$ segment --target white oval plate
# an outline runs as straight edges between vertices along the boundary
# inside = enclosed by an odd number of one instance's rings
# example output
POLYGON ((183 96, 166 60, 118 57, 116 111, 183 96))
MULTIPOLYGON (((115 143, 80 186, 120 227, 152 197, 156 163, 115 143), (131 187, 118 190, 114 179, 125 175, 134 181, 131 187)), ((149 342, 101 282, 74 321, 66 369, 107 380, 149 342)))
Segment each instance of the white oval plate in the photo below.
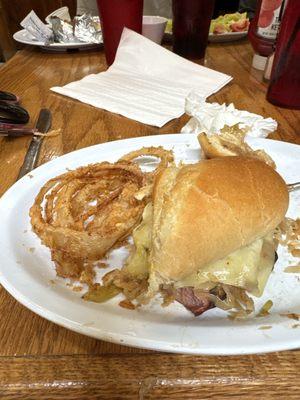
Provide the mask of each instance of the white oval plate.
MULTIPOLYGON (((41 186, 48 180, 69 169, 95 162, 107 160, 113 162, 129 151, 143 147, 161 145, 168 149, 173 148, 177 159, 186 162, 196 162, 199 157, 199 146, 195 135, 189 134, 176 134, 135 138, 102 144, 72 152, 41 166, 17 182, 5 193, 0 201, 0 247, 1 253, 0 282, 15 299, 34 312, 53 322, 80 333, 104 340, 137 347, 180 353, 225 355, 267 352, 295 348, 300 346, 300 328, 293 328, 297 322, 280 315, 286 313, 300 313, 299 275, 282 272, 288 261, 286 253, 280 248, 278 261, 268 283, 263 297, 255 301, 257 310, 270 298, 274 303, 269 316, 264 318, 255 318, 244 321, 230 321, 224 311, 215 309, 195 318, 179 304, 173 304, 166 308, 161 308, 158 301, 148 306, 133 311, 120 308, 116 298, 104 304, 98 304, 82 300, 79 294, 67 287, 65 281, 56 277, 49 251, 31 230, 28 212, 41 186), (268 325, 272 328, 264 331, 259 327, 268 325)), ((300 146, 264 139, 248 139, 253 148, 264 148, 275 159, 279 171, 287 182, 300 181, 300 146)), ((289 215, 295 216, 296 207, 299 202, 299 193, 292 193, 289 215)), ((121 264, 121 254, 117 251, 114 256, 114 265, 121 264)))
POLYGON ((85 43, 81 42, 67 43, 54 43, 47 45, 44 44, 44 43, 34 39, 25 29, 24 29, 17 32, 13 35, 14 40, 21 43, 40 47, 47 50, 56 51, 65 51, 69 49, 86 49, 84 50, 96 48, 103 45, 101 44, 103 43, 98 44, 94 43, 85 43))
POLYGON ((208 39, 208 41, 212 43, 229 42, 239 40, 247 36, 248 32, 249 31, 244 31, 242 32, 229 32, 221 34, 216 34, 210 33, 208 39))

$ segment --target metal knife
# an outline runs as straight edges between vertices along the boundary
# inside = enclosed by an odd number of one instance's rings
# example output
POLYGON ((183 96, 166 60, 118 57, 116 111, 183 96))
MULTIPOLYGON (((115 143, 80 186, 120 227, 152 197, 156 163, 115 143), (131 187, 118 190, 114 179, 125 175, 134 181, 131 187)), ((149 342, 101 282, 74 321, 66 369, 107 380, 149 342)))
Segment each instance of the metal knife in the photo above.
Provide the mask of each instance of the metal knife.
MULTIPOLYGON (((19 172, 18 179, 22 178, 26 174, 31 171, 35 168, 38 160, 39 153, 43 138, 42 136, 34 136, 32 139, 28 149, 22 166, 19 172)), ((51 126, 52 118, 50 109, 41 109, 36 125, 37 131, 43 133, 47 133, 51 126)))

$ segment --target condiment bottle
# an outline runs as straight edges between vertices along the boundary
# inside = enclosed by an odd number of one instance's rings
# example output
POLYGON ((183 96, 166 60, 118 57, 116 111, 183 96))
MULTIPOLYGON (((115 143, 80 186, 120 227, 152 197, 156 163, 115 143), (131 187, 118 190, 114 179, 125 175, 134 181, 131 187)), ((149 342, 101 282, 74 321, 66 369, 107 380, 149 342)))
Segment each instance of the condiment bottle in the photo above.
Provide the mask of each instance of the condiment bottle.
POLYGON ((257 69, 264 70, 268 56, 273 52, 273 47, 279 28, 280 23, 279 16, 283 0, 259 0, 257 6, 256 12, 254 17, 250 24, 248 36, 254 50, 255 54, 254 54, 252 66, 257 69))
POLYGON ((276 47, 269 88, 267 94, 267 100, 276 105, 294 109, 300 109, 300 4, 299 0, 288 0, 283 16, 279 34, 276 43, 276 47))

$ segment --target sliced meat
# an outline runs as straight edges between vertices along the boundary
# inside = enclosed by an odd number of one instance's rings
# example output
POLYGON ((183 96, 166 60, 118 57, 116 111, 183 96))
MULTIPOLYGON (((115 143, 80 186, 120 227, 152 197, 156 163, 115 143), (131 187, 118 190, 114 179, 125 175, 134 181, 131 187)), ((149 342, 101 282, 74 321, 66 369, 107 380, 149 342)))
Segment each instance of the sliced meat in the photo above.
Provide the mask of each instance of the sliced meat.
POLYGON ((185 288, 180 288, 176 290, 175 295, 175 299, 196 316, 200 315, 209 309, 213 308, 214 304, 209 300, 209 294, 204 292, 202 294, 197 291, 197 295, 192 287, 183 287, 185 288))
POLYGON ((249 27, 249 21, 246 19, 239 21, 231 24, 230 27, 233 33, 234 32, 240 32, 247 31, 249 27))
POLYGON ((227 32, 225 26, 222 24, 216 24, 214 28, 213 34, 214 33, 215 34, 222 34, 227 32))

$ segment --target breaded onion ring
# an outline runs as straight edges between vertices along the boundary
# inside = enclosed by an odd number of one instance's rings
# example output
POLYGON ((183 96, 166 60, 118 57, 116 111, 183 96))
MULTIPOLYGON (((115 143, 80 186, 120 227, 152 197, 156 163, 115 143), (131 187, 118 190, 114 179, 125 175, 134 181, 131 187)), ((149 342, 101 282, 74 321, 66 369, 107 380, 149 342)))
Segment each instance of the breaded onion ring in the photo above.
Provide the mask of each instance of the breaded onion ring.
POLYGON ((43 244, 50 248, 52 259, 56 265, 57 274, 64 277, 79 277, 87 264, 98 260, 119 241, 129 235, 140 220, 145 205, 146 199, 139 200, 135 198, 135 194, 146 185, 147 179, 138 166, 129 162, 121 161, 113 164, 105 162, 93 164, 70 171, 48 181, 40 190, 30 211, 31 222, 33 230, 40 238, 43 244))
POLYGON ((165 149, 161 146, 157 147, 144 147, 140 149, 131 152, 120 158, 119 161, 132 161, 138 158, 138 157, 149 156, 160 158, 160 162, 155 170, 149 174, 156 174, 163 169, 167 167, 168 167, 168 165, 174 161, 174 158, 173 153, 171 150, 167 150, 165 149))

